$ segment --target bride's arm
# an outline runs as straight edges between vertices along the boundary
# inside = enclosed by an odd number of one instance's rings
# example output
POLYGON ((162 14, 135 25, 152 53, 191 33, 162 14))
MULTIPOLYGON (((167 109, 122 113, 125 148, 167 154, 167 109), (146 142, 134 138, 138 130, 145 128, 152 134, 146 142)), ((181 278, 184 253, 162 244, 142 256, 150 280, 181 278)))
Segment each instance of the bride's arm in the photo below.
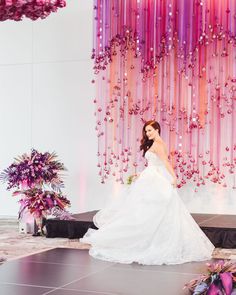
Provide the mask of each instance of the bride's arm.
POLYGON ((173 177, 173 181, 172 184, 176 187, 177 182, 177 178, 176 176, 173 168, 169 161, 167 154, 166 149, 164 145, 165 144, 156 144, 154 145, 155 151, 158 155, 160 159, 164 162, 165 166, 172 176, 173 177))

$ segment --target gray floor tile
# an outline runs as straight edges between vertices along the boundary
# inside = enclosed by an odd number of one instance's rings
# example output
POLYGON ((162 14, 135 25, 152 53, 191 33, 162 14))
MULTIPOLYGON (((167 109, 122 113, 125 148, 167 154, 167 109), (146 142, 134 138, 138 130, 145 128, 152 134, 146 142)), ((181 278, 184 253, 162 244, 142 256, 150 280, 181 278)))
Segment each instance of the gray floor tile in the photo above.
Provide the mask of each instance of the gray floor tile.
POLYGON ((81 266, 83 265, 90 266, 88 265, 100 267, 102 268, 113 265, 114 263, 104 261, 96 259, 95 259, 89 255, 88 254, 88 250, 73 249, 63 248, 57 248, 39 253, 22 258, 19 260, 24 262, 28 261, 35 262, 40 262, 65 264, 74 265, 79 265, 81 266))
POLYGON ((15 261, 4 264, 0 268, 0 282, 22 284, 42 286, 51 287, 58 287, 95 272, 101 269, 94 265, 83 266, 77 265, 69 265, 44 263, 30 262, 15 261))
POLYGON ((39 287, 29 286, 24 286, 12 284, 4 284, 0 283, 0 294, 3 295, 41 295, 51 290, 52 289, 39 287))
POLYGON ((108 293, 100 292, 96 292, 81 290, 71 290, 61 289, 57 289, 53 291, 47 294, 47 293, 44 295, 117 295, 114 293, 108 293))
POLYGON ((176 273, 191 274, 200 274, 206 271, 206 264, 207 262, 211 262, 214 260, 207 260, 209 261, 197 262, 193 262, 175 265, 141 265, 136 263, 130 264, 122 264, 118 263, 110 267, 115 268, 124 269, 142 271, 148 270, 152 271, 169 273, 170 272, 176 273))
POLYGON ((143 271, 124 269, 113 267, 108 269, 89 276, 71 284, 67 285, 66 288, 78 290, 85 290, 105 292, 109 292, 121 295, 179 295, 188 294, 188 292, 183 290, 184 284, 190 280, 196 277, 196 275, 190 274, 182 274, 170 272, 168 274, 164 272, 156 272, 147 270, 143 271))

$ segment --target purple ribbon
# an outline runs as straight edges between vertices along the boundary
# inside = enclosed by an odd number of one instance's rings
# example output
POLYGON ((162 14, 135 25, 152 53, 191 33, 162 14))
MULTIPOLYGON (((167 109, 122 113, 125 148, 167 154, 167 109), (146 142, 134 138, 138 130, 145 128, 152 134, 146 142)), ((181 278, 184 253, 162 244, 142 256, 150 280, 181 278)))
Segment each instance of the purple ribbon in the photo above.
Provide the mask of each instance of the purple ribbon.
POLYGON ((227 295, 231 295, 233 286, 232 278, 232 274, 228 272, 224 272, 226 273, 220 273, 220 276, 223 287, 225 291, 225 294, 227 295))
POLYGON ((221 289, 218 285, 217 287, 214 283, 212 283, 209 288, 207 292, 207 295, 220 295, 222 294, 221 289))
POLYGON ((221 273, 219 274, 222 285, 220 283, 216 285, 214 281, 212 283, 209 288, 207 292, 207 295, 221 295, 222 293, 222 287, 223 285, 223 290, 226 292, 223 294, 227 295, 231 295, 233 286, 232 278, 232 274, 228 272, 224 272, 226 273, 221 273))

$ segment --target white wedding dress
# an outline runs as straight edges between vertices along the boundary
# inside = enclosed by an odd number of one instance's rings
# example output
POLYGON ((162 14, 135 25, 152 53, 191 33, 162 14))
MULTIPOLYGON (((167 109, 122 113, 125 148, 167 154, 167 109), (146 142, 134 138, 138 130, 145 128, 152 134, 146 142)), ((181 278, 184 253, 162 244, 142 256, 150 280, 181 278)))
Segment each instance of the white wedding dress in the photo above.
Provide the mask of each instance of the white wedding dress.
POLYGON ((210 259, 214 248, 213 244, 209 240, 196 223, 185 207, 176 190, 171 183, 172 177, 157 154, 147 151, 145 156, 148 162, 148 166, 144 169, 138 178, 131 186, 123 201, 118 205, 112 206, 99 211, 94 217, 94 223, 100 229, 96 230, 90 229, 80 241, 91 244, 90 255, 96 258, 109 261, 123 263, 130 263, 135 262, 146 265, 179 264, 191 261, 201 261, 210 259))

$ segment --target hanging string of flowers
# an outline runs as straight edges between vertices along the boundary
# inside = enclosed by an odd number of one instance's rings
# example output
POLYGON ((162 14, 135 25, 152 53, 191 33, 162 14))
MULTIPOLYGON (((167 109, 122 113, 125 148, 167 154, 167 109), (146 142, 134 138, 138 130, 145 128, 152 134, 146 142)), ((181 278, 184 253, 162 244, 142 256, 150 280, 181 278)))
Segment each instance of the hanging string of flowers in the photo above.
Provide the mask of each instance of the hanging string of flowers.
POLYGON ((62 8, 66 6, 66 1, 64 0, 1 0, 0 3, 0 21, 11 20, 17 21, 21 21, 24 18, 28 18, 32 20, 36 20, 40 18, 43 19, 47 17, 53 12, 57 12, 58 8, 62 8))
POLYGON ((156 120, 161 124, 163 137, 169 148, 169 155, 178 176, 178 187, 184 186, 191 178, 197 186, 204 185, 209 181, 236 189, 236 71, 235 57, 236 35, 235 17, 236 7, 232 1, 202 0, 170 0, 166 1, 156 0, 115 0, 111 1, 94 0, 94 47, 93 52, 95 79, 91 80, 96 86, 96 97, 94 98, 97 134, 98 138, 98 169, 103 184, 110 175, 123 184, 126 173, 137 174, 137 169, 144 164, 139 152, 139 146, 142 127, 147 120, 156 120))

